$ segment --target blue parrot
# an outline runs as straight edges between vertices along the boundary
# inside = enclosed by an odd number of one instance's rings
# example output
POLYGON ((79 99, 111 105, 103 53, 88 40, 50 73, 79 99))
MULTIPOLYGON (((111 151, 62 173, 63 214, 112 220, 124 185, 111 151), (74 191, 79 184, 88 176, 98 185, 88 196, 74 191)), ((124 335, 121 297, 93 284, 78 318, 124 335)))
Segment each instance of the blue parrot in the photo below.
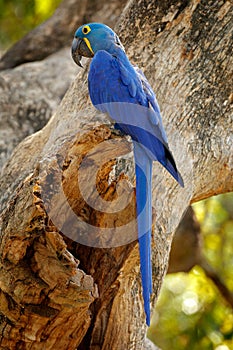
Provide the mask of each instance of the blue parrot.
POLYGON ((93 104, 99 111, 107 113, 115 123, 115 127, 125 134, 131 136, 133 143, 135 163, 136 185, 136 198, 137 220, 140 260, 140 266, 146 323, 150 325, 150 298, 152 291, 151 241, 152 211, 152 161, 159 161, 183 188, 183 180, 177 169, 174 159, 169 149, 166 134, 163 126, 159 107, 154 93, 149 83, 141 70, 131 64, 117 35, 110 27, 100 23, 92 23, 84 25, 77 29, 72 45, 72 56, 77 65, 82 67, 81 60, 83 56, 92 58, 88 76, 88 85, 90 97, 93 104))

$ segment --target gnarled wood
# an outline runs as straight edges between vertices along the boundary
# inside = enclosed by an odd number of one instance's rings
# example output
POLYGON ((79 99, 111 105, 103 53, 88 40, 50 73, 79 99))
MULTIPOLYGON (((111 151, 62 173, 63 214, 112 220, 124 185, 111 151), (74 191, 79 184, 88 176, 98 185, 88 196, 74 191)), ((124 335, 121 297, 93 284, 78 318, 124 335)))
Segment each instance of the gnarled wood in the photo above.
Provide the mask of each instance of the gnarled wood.
MULTIPOLYGON (((56 113, 43 130, 27 139, 19 145, 6 165, 1 178, 1 201, 3 206, 8 206, 15 229, 16 245, 20 247, 17 260, 9 253, 10 263, 19 265, 24 259, 29 259, 32 272, 36 263, 38 276, 43 273, 43 265, 38 263, 30 249, 31 235, 22 244, 20 227, 24 221, 25 210, 15 211, 14 197, 20 202, 24 195, 23 184, 27 175, 41 187, 41 199, 49 217, 53 217, 54 230, 61 230, 69 250, 80 262, 80 267, 87 275, 91 275, 98 286, 99 297, 90 305, 93 296, 86 299, 84 317, 72 319, 77 328, 87 320, 87 307, 92 314, 92 321, 79 337, 76 344, 80 343, 78 349, 143 349, 146 328, 142 303, 137 244, 133 242, 120 246, 121 239, 133 233, 133 229, 122 231, 118 228, 126 228, 125 219, 135 222, 133 164, 131 155, 114 160, 120 153, 129 152, 130 146, 125 139, 121 139, 109 126, 107 117, 95 112, 90 103, 87 90, 87 69, 81 72, 68 91, 56 113), (84 181, 84 194, 87 198, 84 203, 76 186, 81 166, 85 159, 87 181, 92 168, 96 170, 96 161, 102 157, 101 142, 110 159, 102 165, 96 175, 96 185, 103 200, 111 200, 110 205, 113 211, 117 202, 116 183, 122 184, 118 195, 123 194, 122 202, 129 204, 119 214, 94 211, 95 200, 84 181), (80 245, 80 239, 88 232, 86 224, 94 224, 97 229, 93 247, 80 245), (120 232, 119 247, 113 246, 111 240, 108 249, 106 238, 103 234, 105 227, 113 224, 116 236, 120 232), (70 236, 69 228, 75 228, 73 217, 82 218, 77 225, 76 236, 70 236), (109 151, 108 144, 112 139, 116 144, 116 152, 109 151), (74 210, 68 212, 69 207, 74 210)), ((157 297, 166 271, 173 234, 190 202, 232 189, 233 182, 232 169, 232 98, 231 83, 233 65, 230 49, 232 45, 232 6, 230 1, 191 0, 186 2, 164 1, 153 2, 149 1, 130 1, 119 22, 118 31, 129 55, 144 70, 157 94, 172 151, 185 182, 185 188, 181 189, 158 164, 154 164, 153 189, 154 219, 153 254, 154 302, 157 297)), ((50 245, 46 243, 46 231, 42 220, 40 228, 42 242, 36 248, 46 252, 45 266, 48 266, 50 245)), ((3 225, 2 240, 11 248, 11 240, 7 239, 7 227, 3 225)), ((59 324, 57 329, 66 330, 59 346, 65 349, 63 341, 70 331, 59 324)), ((23 346, 26 346, 24 331, 26 327, 21 328, 23 346)), ((2 330, 2 342, 9 338, 2 330)), ((95 296, 93 283, 88 292, 95 296)), ((48 273, 46 283, 55 279, 48 273)), ((68 294, 67 298, 73 302, 77 299, 68 294)), ((59 257, 56 253, 55 265, 60 262, 59 257)), ((68 252, 56 246, 55 251, 68 252)), ((37 339, 39 349, 43 338, 37 339)), ((8 247, 3 257, 7 258, 8 247)), ((28 232, 28 228, 24 227, 23 232, 28 232)), ((56 303, 64 301, 57 298, 56 303)), ((88 234, 86 243, 90 243, 88 234)), ((17 328, 13 322, 12 329, 17 328)))
POLYGON ((78 345, 85 334, 90 324, 90 316, 89 307, 97 295, 96 289, 92 277, 87 275, 78 268, 79 262, 67 251, 65 243, 56 228, 48 219, 41 197, 41 188, 34 174, 26 179, 18 190, 13 201, 2 217, 2 227, 4 234, 1 240, 0 250, 1 258, 0 269, 1 277, 0 284, 1 290, 0 294, 1 316, 1 348, 8 349, 46 349, 62 348, 73 349, 78 345))

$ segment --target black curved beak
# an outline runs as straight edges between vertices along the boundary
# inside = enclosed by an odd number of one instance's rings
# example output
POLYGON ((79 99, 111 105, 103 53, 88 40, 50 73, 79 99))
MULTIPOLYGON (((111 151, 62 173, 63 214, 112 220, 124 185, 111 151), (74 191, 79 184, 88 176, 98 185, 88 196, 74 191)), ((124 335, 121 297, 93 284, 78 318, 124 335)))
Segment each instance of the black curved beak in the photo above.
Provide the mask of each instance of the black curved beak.
POLYGON ((83 67, 81 63, 81 60, 83 56, 86 57, 93 57, 93 54, 88 47, 83 39, 79 38, 74 38, 72 44, 72 50, 71 48, 72 57, 74 61, 78 66, 83 67))

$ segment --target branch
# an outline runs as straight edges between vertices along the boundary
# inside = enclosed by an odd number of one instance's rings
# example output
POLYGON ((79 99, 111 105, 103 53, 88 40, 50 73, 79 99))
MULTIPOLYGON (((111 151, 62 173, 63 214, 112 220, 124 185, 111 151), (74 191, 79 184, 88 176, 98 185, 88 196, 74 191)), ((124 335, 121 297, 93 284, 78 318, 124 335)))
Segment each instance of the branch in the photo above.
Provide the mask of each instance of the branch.
POLYGON ((214 270, 212 266, 210 266, 206 259, 202 258, 200 262, 200 265, 204 271, 206 275, 215 285, 219 291, 222 296, 229 305, 233 308, 233 293, 230 292, 230 291, 216 271, 214 270))
POLYGON ((9 70, 0 72, 0 96, 1 101, 0 108, 0 113, 1 117, 0 124, 0 167, 1 169, 8 158, 9 158, 14 148, 27 136, 42 129, 51 117, 67 90, 77 71, 75 67, 70 61, 70 54, 67 49, 63 49, 56 54, 52 55, 42 62, 29 63, 21 66, 16 69, 9 70))
POLYGON ((171 249, 169 262, 168 273, 185 272, 189 271, 196 265, 200 263, 200 258, 202 255, 202 249, 200 237, 201 232, 200 230, 200 226, 197 220, 194 212, 191 206, 190 206, 185 214, 176 231, 173 239, 171 249))
MULTIPOLYGON (((19 145, 6 165, 1 178, 1 204, 9 207, 14 224, 14 234, 18 240, 21 233, 20 224, 25 211, 14 212, 14 195, 28 176, 33 173, 32 181, 37 181, 43 190, 41 198, 46 209, 47 222, 52 221, 57 230, 73 241, 72 246, 85 274, 93 276, 98 284, 99 297, 88 309, 94 315, 86 336, 79 340, 87 343, 86 349, 97 346, 101 349, 140 349, 144 346, 145 330, 144 314, 142 304, 137 245, 133 242, 136 236, 135 228, 135 200, 133 174, 134 167, 130 151, 131 144, 113 133, 107 117, 96 112, 90 104, 87 89, 87 68, 78 75, 64 98, 56 113, 42 131, 28 138, 19 145), (95 188, 89 188, 94 173, 99 196, 95 197, 95 188), (110 210, 98 210, 99 203, 106 206, 106 200, 110 210), (81 182, 83 186, 76 186, 80 175, 81 182), (124 207, 119 209, 121 202, 124 207), (108 162, 104 156, 109 156, 108 162)), ((168 264, 169 253, 173 235, 183 214, 191 202, 214 194, 232 190, 233 183, 232 171, 231 94, 232 56, 228 51, 232 44, 232 7, 229 1, 215 3, 214 12, 210 2, 192 0, 181 6, 180 2, 168 1, 130 1, 119 23, 118 28, 129 55, 145 72, 156 92, 168 133, 169 143, 185 182, 185 189, 179 188, 164 170, 156 162, 153 175, 154 233, 153 242, 154 302, 158 295, 168 264)), ((72 320, 77 328, 87 319, 87 313, 83 318, 72 320)), ((25 258, 30 259, 31 250, 27 248, 25 258)), ((46 226, 41 233, 43 240, 46 235, 46 226)), ((43 343, 43 336, 39 335, 38 344, 43 343)), ((6 235, 5 225, 1 237, 6 235)), ((85 303, 85 311, 89 302, 89 298, 85 303)))

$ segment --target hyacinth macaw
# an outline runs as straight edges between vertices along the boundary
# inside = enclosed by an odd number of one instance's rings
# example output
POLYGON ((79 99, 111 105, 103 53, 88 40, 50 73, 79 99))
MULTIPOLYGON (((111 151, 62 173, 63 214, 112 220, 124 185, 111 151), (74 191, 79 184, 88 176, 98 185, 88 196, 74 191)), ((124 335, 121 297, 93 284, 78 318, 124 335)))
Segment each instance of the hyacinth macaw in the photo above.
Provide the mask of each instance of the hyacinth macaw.
POLYGON ((77 29, 72 45, 72 56, 77 65, 81 66, 81 57, 92 57, 88 78, 88 84, 90 97, 93 104, 100 111, 108 114, 115 123, 115 127, 123 133, 131 136, 133 142, 135 163, 136 185, 136 201, 138 234, 140 258, 140 268, 142 281, 144 305, 147 326, 150 324, 150 296, 152 292, 151 244, 152 208, 151 200, 152 194, 152 162, 157 160, 165 167, 181 186, 183 186, 183 180, 177 169, 172 155, 169 149, 166 134, 163 127, 159 107, 154 93, 144 74, 136 67, 131 64, 119 39, 115 32, 106 25, 98 23, 92 23, 84 25, 77 29))

